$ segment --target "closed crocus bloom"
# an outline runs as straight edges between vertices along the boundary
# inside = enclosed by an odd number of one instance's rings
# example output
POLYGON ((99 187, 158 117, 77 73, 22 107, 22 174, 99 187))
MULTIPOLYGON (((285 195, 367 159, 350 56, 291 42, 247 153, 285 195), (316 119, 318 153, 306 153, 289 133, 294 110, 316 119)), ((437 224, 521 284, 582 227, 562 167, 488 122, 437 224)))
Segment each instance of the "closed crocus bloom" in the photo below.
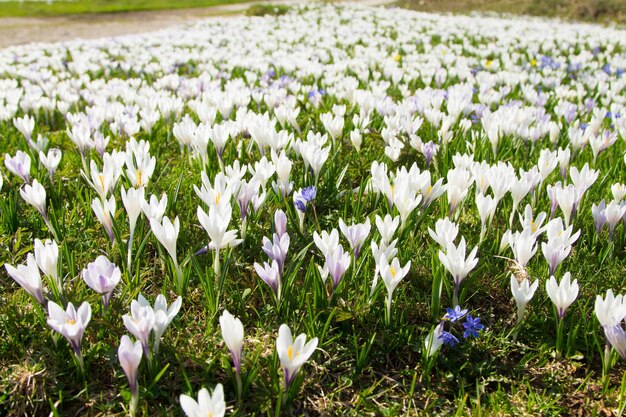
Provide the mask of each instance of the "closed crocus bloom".
POLYGON ((4 163, 6 168, 12 173, 16 175, 22 179, 26 183, 30 183, 30 172, 31 160, 28 154, 22 151, 18 150, 15 156, 11 156, 6 153, 4 163))
POLYGON ((135 415, 139 392, 138 388, 138 369, 143 355, 141 342, 137 340, 133 343, 127 335, 123 335, 118 348, 118 359, 127 378, 131 394, 131 398, 130 411, 131 415, 135 415))
POLYGON ((324 257, 332 250, 339 245, 339 234, 336 229, 332 229, 330 233, 324 230, 319 234, 315 231, 313 234, 314 243, 320 251, 324 257))
POLYGON ((283 150, 279 155, 272 151, 271 158, 275 166, 278 181, 273 183, 273 187, 276 193, 279 193, 284 198, 290 194, 294 183, 290 181, 290 175, 293 163, 286 155, 283 150))
POLYGON ((551 278, 546 283, 546 290, 550 298, 557 308, 559 319, 562 319, 568 307, 574 302, 578 295, 579 287, 576 279, 571 282, 571 273, 566 272, 558 284, 554 276, 549 277, 551 278))
POLYGON ((311 339, 308 343, 306 342, 307 336, 303 333, 293 339, 291 331, 286 324, 282 324, 279 329, 279 333, 276 344, 277 352, 283 369, 285 380, 285 389, 288 389, 295 378, 299 370, 314 352, 317 347, 318 339, 316 338, 311 339))
POLYGON ((533 297, 540 281, 536 280, 531 285, 528 279, 524 278, 521 282, 513 275, 511 275, 510 284, 511 282, 511 291, 517 306, 517 313, 518 323, 522 322, 526 309, 526 305, 533 297))
POLYGON ((599 295, 596 296, 594 308, 595 314, 598 320, 603 327, 610 327, 618 325, 626 315, 626 305, 622 294, 615 296, 610 288, 609 288, 604 299, 599 295))
POLYGON ((349 253, 344 251, 341 245, 339 245, 331 250, 326 254, 326 267, 330 274, 333 279, 333 288, 336 289, 340 282, 347 269, 349 268, 351 260, 349 253))
POLYGON ((278 265, 279 269, 282 275, 283 269, 290 243, 290 237, 286 232, 281 238, 275 233, 272 237, 271 241, 266 237, 263 238, 263 243, 262 248, 263 252, 267 254, 271 259, 276 261, 278 265))
POLYGON ((223 339, 231 354, 236 371, 239 375, 241 368, 241 360, 243 345, 244 333, 244 329, 241 321, 226 310, 225 309, 219 320, 223 339))
POLYGON ((97 257, 95 261, 88 264, 86 268, 82 270, 82 276, 86 284, 94 291, 102 295, 103 307, 103 313, 106 313, 109 303, 111 297, 115 288, 121 279, 121 270, 105 256, 102 255, 97 257))
POLYGON ((48 325, 67 339, 72 347, 82 366, 82 362, 81 345, 84 332, 91 319, 91 307, 89 303, 83 302, 77 311, 72 303, 69 302, 65 310, 53 301, 48 301, 48 309, 49 317, 47 321, 48 325))
POLYGON ((350 140, 352 144, 357 152, 360 152, 361 146, 363 139, 360 130, 356 129, 350 132, 350 140))
POLYGON ((429 235, 440 245, 443 250, 451 243, 456 239, 459 230, 457 224, 446 218, 443 219, 438 219, 435 224, 435 231, 429 228, 428 229, 429 235))
POLYGON ((164 192, 160 200, 154 195, 151 195, 149 201, 145 200, 141 202, 141 207, 144 214, 149 220, 154 220, 159 223, 161 223, 164 214, 167 207, 167 203, 168 199, 166 194, 164 192))
POLYGON ((376 214, 375 223, 383 241, 387 244, 393 240, 393 237, 400 223, 400 216, 393 217, 388 214, 383 218, 376 214))
MULTIPOLYGON (((158 354, 161 339, 163 334, 180 310, 182 303, 182 297, 178 296, 168 309, 167 301, 164 295, 160 294, 156 298, 153 309, 155 316, 155 320, 153 329, 154 333, 154 338, 153 351, 155 355, 158 354)), ((140 294, 138 298, 139 303, 143 306, 150 306, 149 302, 140 294)))
POLYGON ((614 202, 616 201, 612 201, 606 206, 605 213, 606 220, 609 228, 609 233, 610 239, 612 239, 614 230, 616 226, 626 213, 626 206, 623 206, 619 203, 614 202))
POLYGON ((577 203, 579 200, 579 191, 572 184, 564 188, 556 188, 556 200, 563 213, 564 221, 567 227, 570 223, 571 216, 575 213, 577 203))
POLYGON ((571 250, 571 245, 564 245, 561 241, 557 240, 550 240, 547 242, 543 242, 541 246, 543 254, 548 264, 549 271, 549 275, 553 275, 558 267, 562 262, 569 254, 571 250))
POLYGON ((348 241, 356 259, 358 256, 361 248, 365 240, 370 232, 371 226, 369 218, 362 224, 353 224, 348 227, 342 219, 339 220, 339 227, 341 231, 348 241))
POLYGON ((444 266, 453 277, 455 284, 453 303, 454 305, 458 305, 458 293, 460 285, 462 281, 476 265, 478 261, 476 257, 478 247, 474 247, 466 259, 465 255, 466 249, 466 243, 464 238, 462 237, 460 244, 456 246, 451 241, 446 248, 446 253, 439 251, 438 255, 440 260, 444 266))
POLYGON ((211 396, 206 388, 202 388, 199 392, 197 401, 191 397, 184 394, 180 395, 180 404, 187 417, 204 417, 208 416, 213 417, 223 417, 225 414, 226 405, 224 399, 223 387, 218 383, 211 396))
POLYGON ((388 294, 386 301, 387 315, 387 320, 390 320, 392 297, 396 287, 407 274, 411 265, 410 261, 407 262, 404 267, 401 267, 399 260, 394 257, 390 264, 387 259, 383 254, 380 259, 380 273, 387 290, 388 294))
POLYGON ((511 235, 510 241, 512 250, 515 260, 521 267, 525 267, 530 260, 537 252, 536 238, 531 229, 527 228, 521 233, 517 232, 511 235))
POLYGON ((616 183, 611 186, 611 191, 613 196, 613 200, 617 203, 619 203, 623 201, 625 196, 626 196, 626 186, 620 183, 616 183))
POLYGON ((36 179, 32 181, 32 185, 26 184, 20 189, 20 193, 23 199, 29 204, 36 208, 37 210, 45 220, 47 219, 46 208, 46 191, 44 187, 36 179))
POLYGON ((490 223, 495 213, 497 206, 497 201, 490 196, 485 196, 482 194, 478 194, 475 199, 481 221, 481 229, 480 240, 482 241, 484 237, 485 232, 487 223, 490 223))
POLYGON ((56 148, 50 148, 46 154, 40 151, 39 154, 39 159, 42 164, 47 170, 51 179, 53 178, 56 171, 60 162, 62 157, 62 153, 60 149, 56 148))
POLYGON ((39 267, 44 275, 48 276, 54 279, 60 290, 61 284, 58 275, 58 246, 56 242, 48 239, 43 242, 39 239, 35 239, 34 246, 35 258, 39 267))
POLYGON ((153 330, 155 322, 155 315, 154 311, 150 305, 143 305, 135 299, 131 303, 131 314, 122 316, 124 324, 127 330, 141 342, 145 355, 150 359, 149 340, 150 332, 153 330))
POLYGON ((27 260, 25 265, 18 265, 17 268, 5 262, 5 268, 7 272, 20 286, 34 297, 42 306, 45 302, 43 294, 43 288, 39 269, 33 254, 29 253, 27 256, 27 260))
POLYGON ((177 240, 180 229, 180 224, 179 219, 177 216, 172 224, 171 220, 166 216, 162 219, 162 223, 154 219, 150 219, 151 230, 157 239, 163 246, 172 258, 175 264, 177 264, 176 253, 176 248, 177 240))
POLYGON ((420 204, 422 196, 416 194, 416 190, 412 186, 409 181, 396 181, 392 190, 393 195, 392 202, 400 214, 402 229, 404 227, 409 216, 420 204))
POLYGON ((35 122, 34 118, 29 115, 25 115, 24 117, 20 118, 13 118, 13 124, 18 131, 28 140, 32 139, 32 135, 35 126, 35 122))
POLYGON ((122 201, 128 215, 129 219, 129 223, 131 234, 132 234, 135 228, 136 224, 138 218, 142 212, 142 203, 146 201, 144 197, 145 193, 145 189, 143 187, 139 188, 131 188, 127 191, 123 186, 121 189, 121 195, 122 201))
POLYGON ((280 273, 279 266, 276 260, 272 260, 271 264, 264 262, 263 267, 258 263, 254 263, 254 268, 257 273, 262 280, 271 287, 273 291, 278 298, 280 297, 280 273))
POLYGON ((606 211, 606 204, 603 199, 598 205, 593 204, 591 209, 597 234, 601 233, 602 229, 607 222, 606 214, 605 209, 606 211))
POLYGON ((465 198, 473 181, 468 170, 461 168, 456 168, 449 170, 446 176, 447 180, 446 188, 449 207, 449 215, 451 216, 454 212, 456 208, 465 198))
POLYGON ((100 222, 103 226, 109 238, 112 243, 116 240, 114 234, 112 220, 115 213, 116 205, 115 199, 113 196, 108 200, 101 200, 98 198, 94 198, 91 206, 94 213, 100 222))
POLYGON ((285 213, 281 210, 277 210, 274 215, 274 220, 275 232, 279 238, 280 238, 287 233, 287 218, 285 213))
POLYGON ((443 344, 442 336, 443 332, 444 322, 442 321, 426 337, 424 341, 425 356, 430 357, 434 355, 440 348, 443 344))
POLYGON ((626 333, 620 322, 618 325, 605 328, 605 334, 609 343, 618 353, 623 360, 626 360, 626 333))

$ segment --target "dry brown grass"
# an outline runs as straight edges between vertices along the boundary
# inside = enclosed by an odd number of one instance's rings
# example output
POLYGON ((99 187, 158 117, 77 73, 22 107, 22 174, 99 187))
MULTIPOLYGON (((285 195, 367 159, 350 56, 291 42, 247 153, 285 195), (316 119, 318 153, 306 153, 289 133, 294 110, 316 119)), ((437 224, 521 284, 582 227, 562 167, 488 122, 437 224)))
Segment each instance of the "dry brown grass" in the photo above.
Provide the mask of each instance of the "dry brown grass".
POLYGON ((467 13, 472 11, 523 14, 551 17, 561 17, 566 19, 607 23, 613 22, 622 24, 626 24, 626 1, 620 0, 401 0, 396 4, 412 9, 433 12, 467 13))

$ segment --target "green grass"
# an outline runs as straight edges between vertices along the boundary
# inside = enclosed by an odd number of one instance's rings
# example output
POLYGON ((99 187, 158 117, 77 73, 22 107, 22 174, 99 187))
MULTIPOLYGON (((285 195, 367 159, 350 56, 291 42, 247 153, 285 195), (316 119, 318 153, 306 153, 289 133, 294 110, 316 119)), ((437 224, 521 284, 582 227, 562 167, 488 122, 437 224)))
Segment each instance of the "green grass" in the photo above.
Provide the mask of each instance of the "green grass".
POLYGON ((244 3, 250 0, 184 0, 180 1, 162 0, 88 0, 66 1, 61 0, 50 3, 35 1, 26 1, 20 2, 16 1, 0 2, 0 17, 45 17, 65 15, 117 13, 137 11, 164 10, 207 7, 231 4, 244 3))
MULTIPOLYGON (((592 297, 607 288, 622 289, 625 266, 621 225, 615 247, 610 247, 605 236, 596 242, 589 212, 591 202, 606 196, 597 185, 589 193, 576 225, 583 228, 581 238, 558 273, 568 270, 581 282, 581 294, 566 316, 570 337, 563 359, 555 359, 552 306, 541 286, 529 307, 529 312, 518 342, 511 339, 514 309, 508 286, 509 266, 505 259, 494 257, 510 201, 502 201, 497 218, 479 252, 480 263, 463 285, 463 303, 482 318, 487 327, 481 338, 441 352, 429 373, 420 358, 423 340, 433 322, 429 316, 432 245, 426 231, 447 209, 439 203, 418 226, 414 217, 404 234, 402 258, 414 262, 410 274, 395 291, 391 325, 385 325, 382 287, 371 304, 365 299, 373 263, 367 244, 359 261, 359 274, 350 269, 330 305, 311 260, 321 261, 309 238, 315 226, 309 217, 306 236, 298 234, 293 208, 272 196, 261 214, 252 219, 245 244, 233 250, 219 287, 213 287, 212 260, 206 256, 197 258, 188 269, 191 277, 180 314, 165 334, 156 369, 150 374, 143 363, 140 373, 141 411, 145 415, 179 415, 177 395, 222 382, 231 401, 235 389, 227 351, 221 341, 217 318, 224 307, 242 319, 246 330, 243 370, 251 373, 245 403, 235 406, 236 415, 273 415, 281 385, 274 348, 276 329, 284 321, 298 331, 320 337, 320 350, 301 372, 302 387, 291 406, 294 414, 352 415, 531 415, 558 416, 566 414, 599 415, 620 405, 620 379, 626 368, 620 363, 612 369, 607 390, 603 391, 600 366, 603 337, 593 314, 592 297), (257 278, 250 265, 266 258, 259 250, 261 239, 271 228, 271 214, 276 207, 287 208, 292 241, 288 257, 286 298, 276 310, 267 287, 257 278), (609 254, 599 263, 600 253, 609 254)), ((77 175, 81 163, 64 132, 49 132, 65 153, 62 169, 49 187, 55 214, 62 225, 61 252, 68 299, 90 301, 95 311, 82 345, 89 375, 84 380, 75 372, 68 344, 61 338, 56 347, 40 310, 1 270, 0 354, 0 407, 10 415, 47 414, 53 407, 61 415, 90 415, 120 413, 128 400, 127 384, 114 354, 120 335, 125 333, 120 317, 140 290, 151 299, 161 291, 173 299, 171 276, 161 259, 156 241, 151 237, 144 253, 136 260, 141 285, 119 285, 106 318, 101 317, 99 297, 84 286, 79 271, 102 250, 121 267, 124 263, 123 251, 111 246, 88 206, 94 194, 77 175)), ((162 123, 151 135, 140 134, 139 139, 149 139, 158 162, 149 193, 167 192, 171 202, 167 214, 181 217, 180 260, 194 252, 207 238, 197 223, 195 208, 199 202, 191 187, 200 182, 198 165, 191 170, 175 144, 165 141, 171 126, 162 123)), ((0 197, 5 203, 15 199, 19 214, 16 226, 2 213, 1 261, 21 264, 35 237, 49 236, 38 215, 15 195, 16 179, 10 176, 0 197)), ((385 205, 374 197, 344 196, 338 199, 333 188, 342 167, 330 161, 322 177, 316 205, 321 229, 336 227, 339 217, 350 218, 360 212, 371 216, 385 213, 385 205)), ((383 153, 370 136, 368 148, 359 155, 342 146, 336 159, 348 166, 345 184, 361 184, 369 175, 363 168, 383 153)), ((470 196, 461 215, 462 234, 474 243, 480 228, 470 196)), ((620 143, 601 157, 597 168, 610 174, 611 181, 625 178, 611 166, 626 147, 620 143)), ((11 127, 2 127, 0 153, 13 152, 20 135, 11 127)), ((534 277, 546 279, 545 262, 538 253, 528 267, 534 277)), ((538 148, 517 148, 515 161, 536 160, 538 148)), ((314 112, 300 117, 301 125, 319 131, 321 127, 314 112)), ((120 206, 115 219, 125 237, 126 217, 120 206)), ((466 150, 464 140, 451 144, 448 154, 466 150)), ((503 159, 509 159, 515 146, 510 142, 503 144, 503 159)), ((227 161, 234 161, 235 149, 231 141, 224 156, 227 161)), ((477 157, 489 155, 488 143, 477 146, 477 157)), ((303 177, 301 160, 291 178, 303 177)), ((142 219, 136 237, 149 231, 142 219)), ((442 156, 434 169, 441 172, 446 165, 442 156)), ((54 131, 61 121, 58 114, 49 126, 54 131)), ((545 207, 548 200, 544 193, 537 206, 545 207)), ((449 292, 444 291, 444 306, 449 304, 449 292)), ((214 160, 210 172, 217 172, 214 160)), ((42 171, 36 176, 46 181, 42 171)), ((119 138, 112 145, 121 146, 119 138)))

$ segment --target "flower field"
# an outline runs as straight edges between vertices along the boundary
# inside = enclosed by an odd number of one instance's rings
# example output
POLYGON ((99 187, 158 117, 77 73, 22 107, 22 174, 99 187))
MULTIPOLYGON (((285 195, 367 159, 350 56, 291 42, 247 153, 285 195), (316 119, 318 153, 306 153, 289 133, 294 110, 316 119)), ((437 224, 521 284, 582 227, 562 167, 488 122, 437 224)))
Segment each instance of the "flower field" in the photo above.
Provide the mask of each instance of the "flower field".
POLYGON ((625 239, 626 207, 626 30, 538 19, 435 15, 354 5, 291 6, 286 14, 209 20, 181 28, 115 38, 22 46, 0 50, 0 263, 0 410, 3 415, 168 415, 193 416, 304 415, 401 416, 426 415, 621 415, 626 407, 625 239))

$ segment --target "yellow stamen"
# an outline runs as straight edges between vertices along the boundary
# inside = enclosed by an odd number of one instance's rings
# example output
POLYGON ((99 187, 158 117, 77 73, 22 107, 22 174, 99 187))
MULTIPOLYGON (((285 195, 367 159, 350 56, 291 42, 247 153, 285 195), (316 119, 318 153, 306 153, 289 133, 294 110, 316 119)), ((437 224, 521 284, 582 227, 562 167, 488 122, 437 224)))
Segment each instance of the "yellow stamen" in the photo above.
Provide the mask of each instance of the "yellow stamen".
POLYGON ((288 358, 291 360, 293 360, 293 345, 290 345, 288 348, 287 355, 288 353, 288 358))
POLYGON ((392 278, 395 278, 397 271, 395 268, 390 266, 389 269, 390 272, 392 276, 392 278))
POLYGON ((137 187, 141 187, 142 185, 142 171, 139 169, 136 170, 137 183, 137 187))
POLYGON ((73 319, 69 319, 68 318, 67 323, 72 325, 75 324, 75 320, 73 319))
POLYGON ((215 204, 218 205, 221 198, 221 194, 222 193, 218 192, 215 199, 215 204))

